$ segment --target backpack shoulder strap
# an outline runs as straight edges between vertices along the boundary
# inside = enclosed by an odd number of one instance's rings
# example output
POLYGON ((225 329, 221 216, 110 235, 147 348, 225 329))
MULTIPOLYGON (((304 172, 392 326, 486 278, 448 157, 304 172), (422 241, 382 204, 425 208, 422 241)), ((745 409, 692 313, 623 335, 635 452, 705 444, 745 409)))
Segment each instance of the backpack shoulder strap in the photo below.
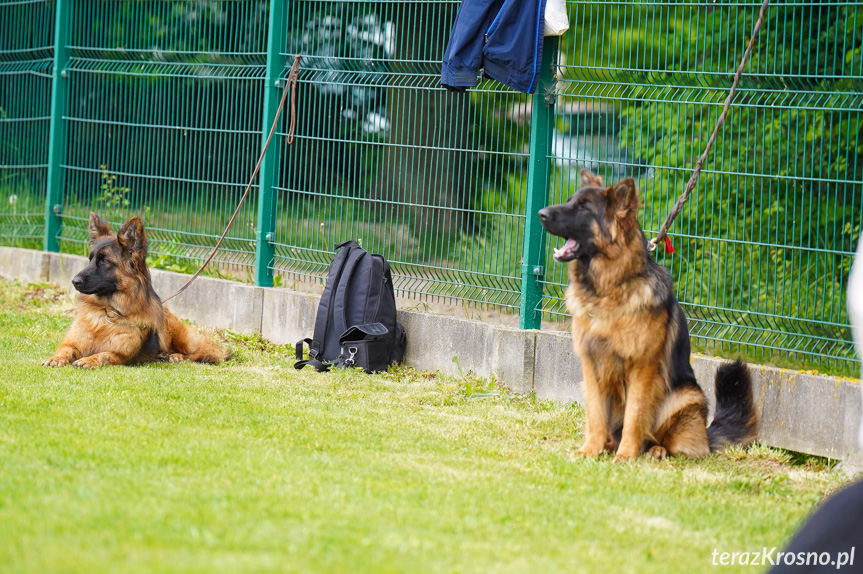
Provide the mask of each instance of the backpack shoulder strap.
POLYGON ((311 356, 308 360, 303 360, 303 347, 306 343, 311 351, 314 341, 311 339, 306 338, 296 343, 295 350, 296 361, 294 364, 294 368, 298 370, 302 369, 307 365, 311 365, 317 372, 328 372, 330 367, 311 356))
POLYGON ((342 275, 338 283, 333 302, 333 306, 331 310, 333 314, 333 327, 336 333, 340 335, 348 328, 346 315, 347 313, 348 289, 350 288, 351 278, 361 260, 369 254, 360 248, 351 250, 343 268, 342 275))
POLYGON ((368 292, 363 313, 363 323, 378 322, 378 317, 385 288, 385 281, 386 261, 384 257, 380 255, 371 255, 367 274, 363 279, 368 285, 368 292))
POLYGON ((352 240, 348 240, 337 244, 335 246, 335 250, 337 251, 346 246, 356 247, 360 247, 360 246, 356 241, 352 240))
POLYGON ((346 264, 353 250, 340 251, 341 247, 348 246, 352 247, 357 244, 351 241, 337 245, 338 252, 330 266, 324 291, 321 297, 316 316, 313 337, 310 347, 315 355, 322 350, 326 338, 329 315, 336 299, 338 286, 346 264))

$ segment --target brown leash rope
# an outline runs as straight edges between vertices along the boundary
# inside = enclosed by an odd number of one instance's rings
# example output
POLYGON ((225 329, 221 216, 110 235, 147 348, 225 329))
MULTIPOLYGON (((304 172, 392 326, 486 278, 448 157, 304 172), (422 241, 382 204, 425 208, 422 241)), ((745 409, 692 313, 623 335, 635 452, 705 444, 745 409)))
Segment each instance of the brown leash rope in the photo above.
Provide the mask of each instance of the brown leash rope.
POLYGON ((205 261, 189 280, 175 293, 163 300, 163 304, 184 291, 195 281, 210 262, 217 252, 236 219, 240 210, 248 196, 260 169, 264 157, 274 135, 288 93, 291 92, 291 116, 289 128, 286 137, 286 141, 289 145, 293 143, 296 124, 296 96, 299 71, 300 54, 296 54, 286 81, 286 85, 277 109, 268 137, 260 154, 249 182, 237 206, 224 231, 205 261))
POLYGON ((739 81, 761 27, 770 0, 763 0, 758 19, 755 24, 749 42, 738 67, 728 96, 725 101, 723 110, 715 126, 707 144, 695 167, 682 195, 678 199, 660 228, 656 237, 650 240, 648 244, 648 251, 654 251, 659 241, 665 241, 666 251, 673 253, 670 241, 667 237, 667 231, 673 221, 679 214, 692 191, 695 187, 700 173, 706 161, 708 154, 714 143, 720 129, 724 122, 736 93, 739 81))

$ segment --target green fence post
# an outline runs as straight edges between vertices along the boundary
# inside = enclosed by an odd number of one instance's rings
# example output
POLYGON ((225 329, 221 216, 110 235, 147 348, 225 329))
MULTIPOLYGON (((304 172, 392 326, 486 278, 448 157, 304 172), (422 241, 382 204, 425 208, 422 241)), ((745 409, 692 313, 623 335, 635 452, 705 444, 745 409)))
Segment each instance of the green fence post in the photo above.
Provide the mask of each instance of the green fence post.
POLYGON ((61 215, 65 179, 62 164, 65 160, 67 147, 66 126, 63 116, 67 116, 69 96, 69 81, 66 69, 69 60, 68 39, 71 27, 71 4, 73 0, 57 0, 56 9, 54 57, 52 91, 46 199, 44 249, 55 252, 59 251, 58 237, 61 229, 61 215))
POLYGON ((524 246, 521 272, 522 280, 519 324, 521 329, 538 329, 541 323, 541 313, 537 310, 541 302, 543 291, 541 281, 544 275, 545 233, 536 214, 544 206, 548 198, 549 176, 549 163, 548 156, 552 142, 555 109, 554 74, 558 56, 558 37, 546 37, 544 41, 542 62, 538 87, 532 98, 530 154, 529 160, 527 196, 526 201, 524 246))
MULTIPOLYGON (((271 267, 275 251, 274 246, 276 227, 276 197, 273 188, 277 181, 280 144, 278 136, 275 135, 263 159, 259 177, 259 194, 256 235, 255 283, 260 286, 273 286, 273 275, 271 267)), ((262 149, 275 118, 283 89, 288 89, 279 78, 285 67, 285 62, 280 53, 281 42, 284 38, 285 4, 290 0, 272 0, 269 21, 267 67, 264 92, 262 149)))

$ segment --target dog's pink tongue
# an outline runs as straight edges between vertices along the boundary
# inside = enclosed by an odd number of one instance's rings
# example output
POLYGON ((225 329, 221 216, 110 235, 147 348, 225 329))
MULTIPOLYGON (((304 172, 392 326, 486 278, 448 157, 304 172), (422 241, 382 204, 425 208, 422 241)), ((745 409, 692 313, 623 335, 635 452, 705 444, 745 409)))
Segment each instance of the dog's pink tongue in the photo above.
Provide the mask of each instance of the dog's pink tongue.
POLYGON ((555 249, 554 256, 557 257, 563 257, 570 251, 576 249, 578 245, 576 241, 572 239, 567 239, 564 245, 559 248, 555 249))

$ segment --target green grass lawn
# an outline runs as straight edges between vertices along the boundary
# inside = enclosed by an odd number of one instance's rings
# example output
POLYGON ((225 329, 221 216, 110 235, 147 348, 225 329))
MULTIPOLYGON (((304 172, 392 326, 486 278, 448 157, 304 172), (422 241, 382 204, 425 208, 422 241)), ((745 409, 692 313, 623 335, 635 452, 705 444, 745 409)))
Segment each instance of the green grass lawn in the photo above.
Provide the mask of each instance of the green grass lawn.
POLYGON ((0 563, 4 572, 587 572, 694 572, 712 568, 712 552, 753 551, 782 545, 816 504, 848 479, 822 461, 759 446, 698 460, 640 461, 617 467, 609 459, 580 460, 569 455, 579 444, 584 414, 579 408, 514 396, 476 378, 458 379, 404 369, 382 377, 353 372, 296 372, 286 351, 255 338, 225 334, 236 358, 218 367, 190 364, 106 368, 96 371, 42 368, 71 322, 71 298, 53 288, 0 281, 0 563))

